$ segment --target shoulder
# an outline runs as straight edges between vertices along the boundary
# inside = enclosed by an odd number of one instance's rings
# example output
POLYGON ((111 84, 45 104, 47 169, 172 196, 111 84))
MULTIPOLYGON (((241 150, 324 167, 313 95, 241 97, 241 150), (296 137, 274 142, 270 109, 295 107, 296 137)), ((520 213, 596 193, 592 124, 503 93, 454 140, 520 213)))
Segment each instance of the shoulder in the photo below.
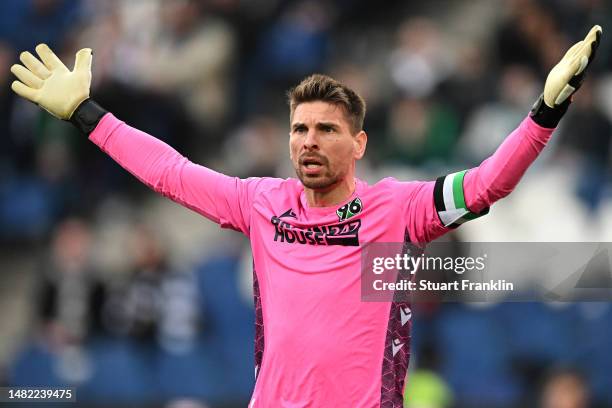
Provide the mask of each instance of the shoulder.
POLYGON ((413 207, 418 207, 424 204, 433 203, 434 181, 421 181, 417 180, 409 181, 400 181, 393 177, 387 177, 368 187, 363 195, 369 203, 377 203, 378 205, 389 206, 403 212, 406 208, 413 207))
POLYGON ((405 194, 417 191, 424 187, 426 185, 432 182, 418 181, 400 181, 393 177, 387 177, 382 179, 375 184, 366 186, 366 191, 376 194, 382 193, 399 194, 405 194))
POLYGON ((247 183, 254 193, 259 194, 289 194, 301 191, 303 188, 299 180, 292 178, 286 178, 286 179, 270 177, 252 177, 243 180, 247 183))

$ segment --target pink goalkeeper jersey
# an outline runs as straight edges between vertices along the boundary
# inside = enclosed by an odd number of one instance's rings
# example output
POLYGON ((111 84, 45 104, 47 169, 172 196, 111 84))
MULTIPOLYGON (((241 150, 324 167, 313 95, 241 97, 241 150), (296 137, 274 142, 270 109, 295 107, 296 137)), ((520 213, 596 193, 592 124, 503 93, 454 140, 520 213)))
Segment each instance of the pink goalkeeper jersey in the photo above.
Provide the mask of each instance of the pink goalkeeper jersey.
POLYGON ((224 175, 193 163, 162 142, 121 122, 111 114, 106 114, 89 138, 136 177, 156 191, 201 214, 224 227, 240 231, 249 237, 253 250, 256 318, 255 368, 256 384, 249 407, 311 407, 402 407, 402 394, 410 350, 410 310, 408 304, 395 302, 362 302, 360 279, 362 244, 376 242, 401 242, 426 243, 479 214, 483 214, 494 201, 510 193, 527 168, 544 146, 553 130, 540 127, 528 118, 507 138, 494 155, 476 168, 442 177, 434 182, 401 182, 388 177, 373 185, 357 180, 355 193, 343 203, 330 207, 308 207, 302 184, 296 179, 258 178, 241 179, 224 175))

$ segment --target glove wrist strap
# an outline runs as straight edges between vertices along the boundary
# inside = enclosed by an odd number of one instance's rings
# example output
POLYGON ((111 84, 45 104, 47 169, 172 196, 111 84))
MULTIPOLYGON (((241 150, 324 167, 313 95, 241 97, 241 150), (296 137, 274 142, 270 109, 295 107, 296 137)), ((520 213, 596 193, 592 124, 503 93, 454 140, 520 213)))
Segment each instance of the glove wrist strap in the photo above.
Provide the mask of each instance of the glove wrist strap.
POLYGON ((108 111, 103 108, 89 97, 79 105, 70 118, 69 121, 83 133, 89 135, 94 130, 98 123, 108 111))
POLYGON ((548 107, 544 101, 544 95, 542 94, 533 106, 533 107, 530 113, 531 118, 539 125, 545 128, 556 128, 559 122, 567 110, 571 102, 571 97, 569 97, 561 104, 554 108, 548 107))

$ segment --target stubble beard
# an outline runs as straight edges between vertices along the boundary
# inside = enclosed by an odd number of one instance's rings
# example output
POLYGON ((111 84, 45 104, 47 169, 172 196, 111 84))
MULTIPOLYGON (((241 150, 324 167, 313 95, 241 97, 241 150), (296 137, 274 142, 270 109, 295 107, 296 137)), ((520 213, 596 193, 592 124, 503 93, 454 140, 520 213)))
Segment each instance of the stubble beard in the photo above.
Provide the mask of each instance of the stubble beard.
POLYGON ((308 176, 302 173, 299 164, 295 171, 297 176, 304 186, 304 187, 315 190, 325 190, 339 183, 342 179, 341 174, 333 174, 327 168, 323 175, 315 177, 308 176))

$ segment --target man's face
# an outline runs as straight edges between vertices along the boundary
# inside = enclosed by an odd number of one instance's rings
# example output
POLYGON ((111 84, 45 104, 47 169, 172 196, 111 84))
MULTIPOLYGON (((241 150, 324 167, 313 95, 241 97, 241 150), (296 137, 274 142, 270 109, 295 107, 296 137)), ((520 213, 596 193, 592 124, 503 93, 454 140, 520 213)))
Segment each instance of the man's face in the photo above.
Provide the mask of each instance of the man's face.
POLYGON ((296 107, 291 121, 290 142, 290 156, 297 175, 306 188, 323 191, 330 190, 348 177, 353 177, 354 173, 355 160, 360 159, 365 151, 366 137, 363 130, 354 136, 342 106, 320 101, 301 103, 296 107))

